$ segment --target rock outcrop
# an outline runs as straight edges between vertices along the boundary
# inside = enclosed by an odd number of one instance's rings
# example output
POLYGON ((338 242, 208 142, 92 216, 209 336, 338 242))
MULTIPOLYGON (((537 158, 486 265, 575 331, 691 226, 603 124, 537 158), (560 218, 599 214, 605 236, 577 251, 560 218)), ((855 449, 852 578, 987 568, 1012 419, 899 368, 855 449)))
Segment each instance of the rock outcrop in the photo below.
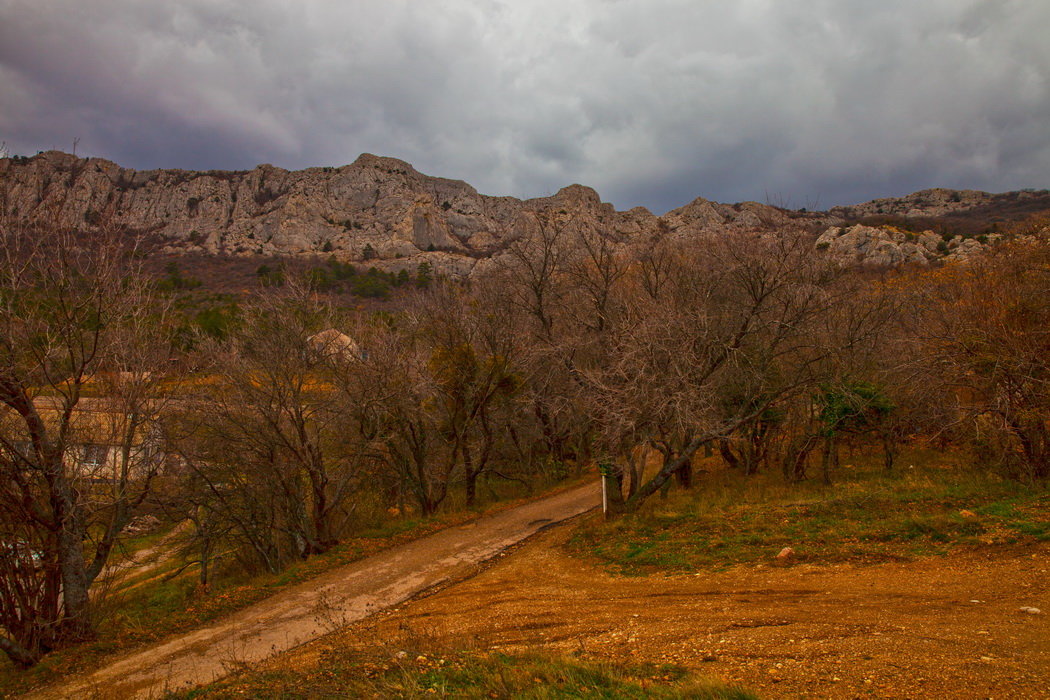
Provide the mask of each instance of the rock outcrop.
POLYGON ((242 255, 332 255, 347 260, 368 260, 403 268, 426 259, 434 268, 450 274, 468 274, 476 260, 497 254, 508 242, 526 233, 538 212, 548 211, 553 217, 598 227, 624 239, 665 229, 682 235, 756 227, 788 220, 788 216, 776 208, 754 203, 723 205, 699 199, 660 218, 641 207, 622 212, 603 202, 593 189, 579 185, 568 186, 551 197, 527 200, 481 195, 468 183, 423 175, 401 160, 364 154, 352 164, 337 168, 314 168, 291 172, 266 164, 249 171, 130 170, 99 158, 82 159, 53 150, 30 158, 0 159, 0 194, 5 211, 15 220, 87 229, 105 222, 161 238, 168 252, 200 252, 242 255))
POLYGON ((963 261, 980 253, 999 239, 998 235, 992 234, 980 240, 958 236, 947 238, 928 230, 918 234, 889 227, 875 227, 858 224, 847 227, 831 227, 818 237, 815 248, 826 252, 842 265, 859 265, 871 267, 895 267, 905 265, 926 265, 935 260, 950 262, 963 261))
POLYGON ((947 250, 941 237, 930 231, 917 235, 900 231, 857 224, 850 227, 830 227, 817 239, 816 246, 818 250, 824 250, 841 264, 860 264, 877 267, 894 266, 909 264, 926 265, 932 260, 942 257, 947 250))
POLYGON ((917 234, 859 225, 835 228, 868 215, 886 214, 931 216, 985 205, 999 196, 975 191, 928 190, 898 199, 878 200, 825 213, 796 212, 754 202, 723 204, 700 198, 658 217, 642 207, 619 212, 589 187, 572 184, 550 197, 524 200, 482 195, 465 182, 423 175, 401 160, 364 154, 350 165, 290 171, 264 164, 249 171, 130 170, 99 158, 82 159, 54 150, 33 157, 0 158, 0 206, 8 221, 51 224, 80 229, 109 224, 156 237, 166 252, 199 252, 234 255, 332 255, 344 261, 364 261, 391 269, 411 268, 424 261, 443 274, 469 275, 479 261, 497 256, 514 240, 534 230, 538 218, 556 226, 592 227, 622 241, 650 235, 697 236, 747 230, 782 230, 789 227, 812 231, 818 247, 845 261, 877 265, 922 264, 939 257, 972 255, 982 245, 973 239, 946 241, 931 233, 917 234))

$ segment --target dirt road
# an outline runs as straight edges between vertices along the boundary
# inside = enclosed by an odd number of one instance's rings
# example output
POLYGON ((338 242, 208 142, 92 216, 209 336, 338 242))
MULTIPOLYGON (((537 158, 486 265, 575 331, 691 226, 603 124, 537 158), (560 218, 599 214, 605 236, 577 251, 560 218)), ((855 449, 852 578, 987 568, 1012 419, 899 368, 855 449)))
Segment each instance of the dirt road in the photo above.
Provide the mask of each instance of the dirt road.
POLYGON ((266 667, 306 671, 341 649, 409 648, 432 645, 438 648, 514 651, 539 648, 619 662, 677 663, 713 678, 739 683, 769 698, 1050 698, 1050 550, 1048 545, 990 547, 912 561, 857 565, 736 566, 726 571, 639 577, 614 576, 564 553, 559 545, 568 532, 560 528, 541 535, 478 576, 356 624, 266 663, 266 667), (1022 612, 1021 607, 1041 608, 1041 615, 1022 612))
POLYGON ((255 662, 291 648, 406 599, 426 589, 473 574, 479 564, 555 522, 570 518, 599 505, 599 488, 592 484, 488 516, 465 526, 451 528, 341 568, 276 595, 211 626, 139 651, 76 681, 35 692, 29 698, 109 698, 158 697, 168 690, 190 687, 217 679, 246 663, 255 662))

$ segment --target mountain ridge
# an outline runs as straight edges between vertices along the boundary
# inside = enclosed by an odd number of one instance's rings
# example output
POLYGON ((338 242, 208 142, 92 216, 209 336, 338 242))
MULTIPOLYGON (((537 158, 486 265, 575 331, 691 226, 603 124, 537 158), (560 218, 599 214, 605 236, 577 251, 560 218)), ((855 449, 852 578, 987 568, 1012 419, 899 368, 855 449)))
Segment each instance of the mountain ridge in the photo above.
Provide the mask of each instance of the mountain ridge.
MULTIPOLYGON (((834 227, 844 227, 873 216, 946 217, 993 205, 999 200, 1042 202, 1050 209, 1050 192, 1038 191, 995 194, 972 190, 927 189, 899 198, 885 198, 822 212, 791 210, 756 202, 725 204, 699 197, 658 217, 643 206, 619 211, 592 188, 574 183, 549 196, 529 199, 484 195, 464 181, 425 175, 403 160, 365 153, 348 165, 290 171, 267 164, 241 171, 133 170, 101 158, 81 158, 58 151, 46 151, 31 157, 0 158, 0 204, 9 220, 25 224, 51 223, 86 230, 104 222, 159 238, 166 253, 189 252, 232 255, 333 256, 346 261, 370 261, 396 269, 426 261, 443 273, 468 275, 478 261, 497 255, 512 241, 529 233, 539 216, 563 225, 596 227, 620 240, 663 234, 686 236, 758 229, 805 228, 817 235, 834 227)), ((891 256, 883 262, 901 262, 900 256, 891 256)))

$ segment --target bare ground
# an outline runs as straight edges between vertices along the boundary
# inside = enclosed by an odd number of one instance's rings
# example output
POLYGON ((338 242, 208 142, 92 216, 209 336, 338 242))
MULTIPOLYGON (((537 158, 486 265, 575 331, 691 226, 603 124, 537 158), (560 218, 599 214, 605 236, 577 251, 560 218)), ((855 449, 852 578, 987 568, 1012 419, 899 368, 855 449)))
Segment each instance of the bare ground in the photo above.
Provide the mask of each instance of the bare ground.
POLYGON ((337 569, 274 596, 207 627, 136 652, 81 678, 29 694, 31 698, 109 698, 158 697, 168 691, 210 682, 234 670, 292 648, 400 602, 422 591, 475 573, 479 564, 549 525, 583 513, 599 504, 598 488, 594 483, 484 517, 465 526, 453 527, 337 569))
POLYGON ((299 669, 317 664, 322 655, 342 649, 419 644, 419 639, 449 647, 512 651, 538 647, 603 659, 678 663, 711 677, 741 683, 765 697, 1050 698, 1050 575, 1050 546, 992 547, 906 562, 863 565, 739 566, 727 571, 655 577, 616 577, 562 552, 565 527, 538 536, 475 577, 369 618, 266 663, 266 667, 299 669), (1021 613, 1020 607, 1039 607, 1044 614, 1021 613))

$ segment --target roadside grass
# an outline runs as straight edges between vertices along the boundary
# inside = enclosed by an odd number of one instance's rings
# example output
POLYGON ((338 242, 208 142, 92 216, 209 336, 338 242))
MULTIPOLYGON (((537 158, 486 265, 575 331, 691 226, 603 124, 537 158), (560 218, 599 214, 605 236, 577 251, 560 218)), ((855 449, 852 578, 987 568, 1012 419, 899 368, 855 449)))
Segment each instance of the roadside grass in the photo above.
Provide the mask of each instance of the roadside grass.
MULTIPOLYGON (((98 634, 95 640, 49 654, 36 666, 24 671, 17 668, 0 653, 0 698, 15 696, 99 667, 119 655, 175 635, 195 630, 335 568, 351 563, 384 550, 475 519, 580 485, 581 479, 571 479, 545 490, 538 489, 528 497, 487 503, 472 510, 453 510, 428 518, 405 518, 385 521, 361 531, 326 553, 291 565, 279 573, 249 575, 238 571, 232 559, 206 592, 197 585, 197 566, 185 567, 187 561, 175 558, 143 574, 128 572, 100 603, 98 611, 98 634)), ((137 538, 133 551, 157 542, 163 534, 137 538)))
POLYGON ((875 451, 850 455, 831 487, 813 481, 786 485, 778 474, 747 476, 712 466, 691 492, 674 492, 662 501, 658 496, 637 513, 610 522, 592 521, 577 529, 567 546, 575 554, 599 561, 618 573, 633 575, 727 567, 736 564, 772 560, 784 546, 794 549, 793 562, 819 562, 905 560, 920 556, 945 554, 953 548, 1050 541, 1050 492, 1044 487, 1029 486, 965 467, 964 456, 916 448, 901 455, 902 470, 885 476, 878 463, 882 457, 875 451))
POLYGON ((539 700, 559 698, 680 698, 714 700, 745 700, 757 697, 741 689, 705 680, 677 666, 639 664, 627 665, 598 662, 548 654, 541 651, 509 654, 464 651, 437 653, 401 652, 397 655, 329 650, 323 653, 315 667, 306 669, 251 671, 202 688, 171 696, 180 700, 244 697, 274 699, 347 697, 362 698, 519 698, 539 700))

